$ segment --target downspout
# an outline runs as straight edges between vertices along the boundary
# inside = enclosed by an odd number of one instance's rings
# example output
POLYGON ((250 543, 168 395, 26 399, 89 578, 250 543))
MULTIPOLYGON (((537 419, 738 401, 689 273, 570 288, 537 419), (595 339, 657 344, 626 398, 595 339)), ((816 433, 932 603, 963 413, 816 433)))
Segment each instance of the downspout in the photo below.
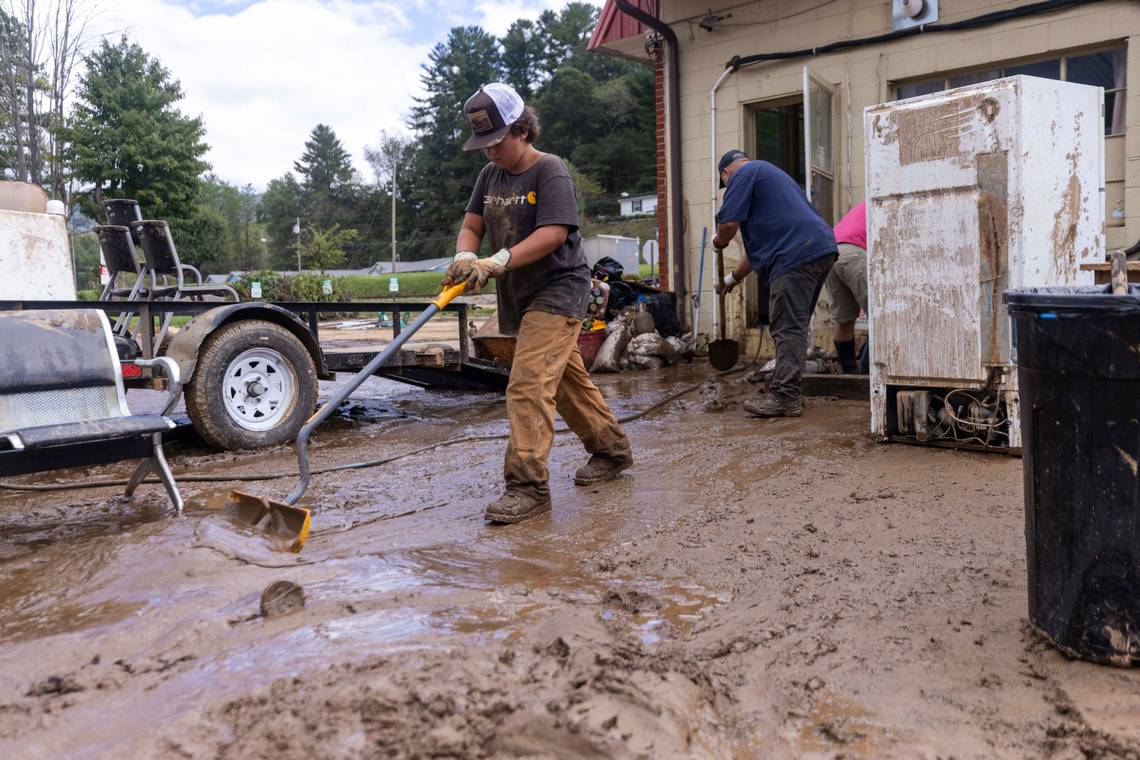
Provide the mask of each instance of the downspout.
POLYGON ((616 5, 623 13, 659 33, 665 41, 667 90, 666 105, 668 113, 667 135, 669 139, 668 180, 671 197, 672 232, 670 248, 672 252, 671 276, 676 297, 676 309, 679 320, 684 324, 686 286, 681 157, 681 125, 679 47, 677 36, 670 26, 635 6, 628 0, 615 0, 616 5))
MULTIPOLYGON (((710 167, 711 171, 710 220, 710 234, 715 236, 717 228, 717 195, 719 187, 719 180, 717 148, 717 119, 716 96, 717 91, 723 82, 737 69, 730 65, 722 73, 711 88, 709 95, 710 121, 710 167)), ((713 321, 711 335, 717 335, 718 317, 718 310, 713 308, 712 313, 713 321)), ((697 334, 699 326, 693 325, 693 335, 697 334)), ((696 294, 699 299, 701 294, 696 294)))

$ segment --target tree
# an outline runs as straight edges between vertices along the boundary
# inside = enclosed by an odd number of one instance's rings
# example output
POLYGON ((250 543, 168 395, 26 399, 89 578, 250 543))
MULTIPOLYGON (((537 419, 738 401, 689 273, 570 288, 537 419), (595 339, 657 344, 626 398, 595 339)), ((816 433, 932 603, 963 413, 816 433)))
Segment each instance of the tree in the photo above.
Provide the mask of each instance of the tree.
POLYGON ((300 159, 294 162, 293 168, 301 178, 304 189, 310 193, 331 193, 352 180, 353 172, 349 155, 332 129, 323 123, 313 128, 305 145, 305 149, 300 159))
POLYGON ((469 127, 462 111, 463 103, 481 85, 499 79, 498 41, 479 27, 456 27, 451 30, 445 43, 439 43, 432 50, 420 76, 427 96, 417 99, 412 111, 410 125, 418 140, 418 148, 411 163, 412 208, 419 227, 429 234, 412 238, 405 250, 410 249, 407 258, 428 258, 445 254, 451 244, 447 240, 457 228, 473 182, 485 159, 477 152, 464 152, 461 145, 469 133, 469 127))
POLYGON ((374 172, 378 191, 386 184, 392 213, 389 218, 390 238, 388 257, 394 262, 396 261, 397 219, 398 177, 402 169, 406 171, 412 154, 411 143, 406 137, 381 131, 379 143, 374 147, 368 145, 365 149, 365 157, 374 172))
POLYGON ((264 268, 267 262, 265 245, 261 240, 266 236, 263 226, 257 223, 258 195, 250 185, 240 189, 208 173, 200 184, 197 216, 207 218, 220 217, 224 224, 225 243, 217 249, 218 254, 211 257, 210 271, 229 271, 235 269, 243 271, 252 271, 264 268))
POLYGON ((257 219, 265 228, 267 234, 269 263, 274 267, 280 269, 289 269, 295 267, 295 251, 293 247, 296 235, 292 230, 302 212, 302 190, 292 173, 286 173, 283 177, 269 181, 257 212, 257 219))
POLYGON ((359 233, 354 229, 341 229, 338 224, 324 230, 312 226, 306 226, 298 244, 302 265, 311 268, 315 267, 323 272, 343 262, 345 258, 345 247, 356 241, 359 233))
POLYGON ((541 42, 541 54, 538 62, 540 71, 544 79, 552 76, 561 67, 570 63, 576 63, 579 57, 602 58, 609 56, 593 55, 585 56, 590 36, 598 18, 598 9, 594 6, 580 2, 570 2, 557 14, 551 10, 544 11, 539 17, 537 25, 538 35, 541 42))
POLYGON ((196 266, 205 273, 229 271, 234 255, 233 245, 226 219, 218 209, 204 203, 199 203, 187 213, 171 219, 171 233, 176 243, 180 259, 185 263, 196 266))
POLYGON ((534 22, 527 19, 521 19, 514 22, 501 40, 502 52, 502 72, 504 81, 514 87, 525 101, 530 98, 538 84, 541 73, 538 66, 545 58, 544 42, 534 22))
POLYGON ((68 178, 65 174, 62 132, 65 105, 71 94, 74 69, 87 44, 87 26, 91 16, 83 7, 83 0, 0 0, 0 162, 0 174, 41 185, 54 197, 68 201, 68 178))
POLYGON ((179 83, 162 64, 124 36, 115 46, 104 40, 97 51, 83 59, 86 67, 78 88, 78 97, 63 137, 70 143, 66 152, 74 177, 90 186, 78 196, 85 213, 94 216, 105 197, 130 197, 138 200, 146 217, 172 220, 193 215, 200 174, 209 166, 201 159, 206 151, 202 119, 185 116, 175 106, 184 97, 179 83))

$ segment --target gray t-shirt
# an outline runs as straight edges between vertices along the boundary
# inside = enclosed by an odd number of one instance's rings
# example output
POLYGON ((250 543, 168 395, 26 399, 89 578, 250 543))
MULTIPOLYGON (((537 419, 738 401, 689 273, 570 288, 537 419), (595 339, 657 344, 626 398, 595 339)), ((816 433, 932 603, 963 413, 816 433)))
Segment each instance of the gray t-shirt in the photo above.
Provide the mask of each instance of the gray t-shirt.
POLYGON ((591 282, 590 272, 582 251, 574 186, 564 162, 556 156, 544 153, 535 164, 516 176, 489 163, 481 171, 465 211, 483 216, 492 251, 519 244, 540 226, 563 225, 571 230, 566 240, 559 248, 536 262, 507 272, 498 278, 497 290, 499 329, 506 335, 517 334, 523 312, 534 310, 581 319, 585 317, 591 282))

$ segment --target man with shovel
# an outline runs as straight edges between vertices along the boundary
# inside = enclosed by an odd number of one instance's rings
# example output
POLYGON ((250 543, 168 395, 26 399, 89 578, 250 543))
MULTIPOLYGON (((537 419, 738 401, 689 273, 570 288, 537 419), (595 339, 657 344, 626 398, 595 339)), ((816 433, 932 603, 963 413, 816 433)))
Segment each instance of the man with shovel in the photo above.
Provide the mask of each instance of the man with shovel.
POLYGON ((775 369, 769 391, 742 406, 755 417, 801 416, 801 379, 809 341, 810 318, 829 271, 837 257, 837 246, 831 226, 821 217, 792 178, 777 167, 763 160, 750 161, 744 151, 728 150, 718 162, 721 186, 726 188, 717 218, 718 228, 711 245, 722 251, 741 231, 746 255, 717 287, 718 294, 727 294, 753 270, 770 284, 769 320, 776 353, 775 369))
POLYGON ((574 185, 564 163, 556 156, 539 152, 533 145, 539 134, 538 116, 506 83, 486 84, 465 103, 464 112, 472 132, 463 149, 481 150, 489 162, 476 180, 456 243, 457 253, 444 278, 444 286, 466 280, 468 292, 476 292, 492 277, 496 278, 499 326, 504 335, 518 335, 506 396, 510 435, 505 461, 506 492, 486 509, 486 520, 496 523, 516 523, 551 509, 547 467, 556 410, 582 441, 592 458, 575 473, 575 484, 587 485, 612 479, 633 464, 630 444, 598 389, 590 380, 576 343, 591 289, 591 277, 581 245, 574 185), (495 254, 482 259, 476 254, 486 235, 495 254))

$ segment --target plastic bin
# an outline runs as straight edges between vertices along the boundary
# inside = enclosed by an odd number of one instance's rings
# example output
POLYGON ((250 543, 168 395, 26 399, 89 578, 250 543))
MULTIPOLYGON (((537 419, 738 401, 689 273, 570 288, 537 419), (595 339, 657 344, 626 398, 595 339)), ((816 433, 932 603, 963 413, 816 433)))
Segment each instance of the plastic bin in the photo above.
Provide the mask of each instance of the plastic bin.
POLYGON ((1140 288, 1132 287, 1127 295, 1115 295, 1106 287, 1035 288, 1005 293, 1012 324, 1019 385, 1023 456, 1029 619, 1067 655, 1120 666, 1140 664, 1140 445, 1140 288))

